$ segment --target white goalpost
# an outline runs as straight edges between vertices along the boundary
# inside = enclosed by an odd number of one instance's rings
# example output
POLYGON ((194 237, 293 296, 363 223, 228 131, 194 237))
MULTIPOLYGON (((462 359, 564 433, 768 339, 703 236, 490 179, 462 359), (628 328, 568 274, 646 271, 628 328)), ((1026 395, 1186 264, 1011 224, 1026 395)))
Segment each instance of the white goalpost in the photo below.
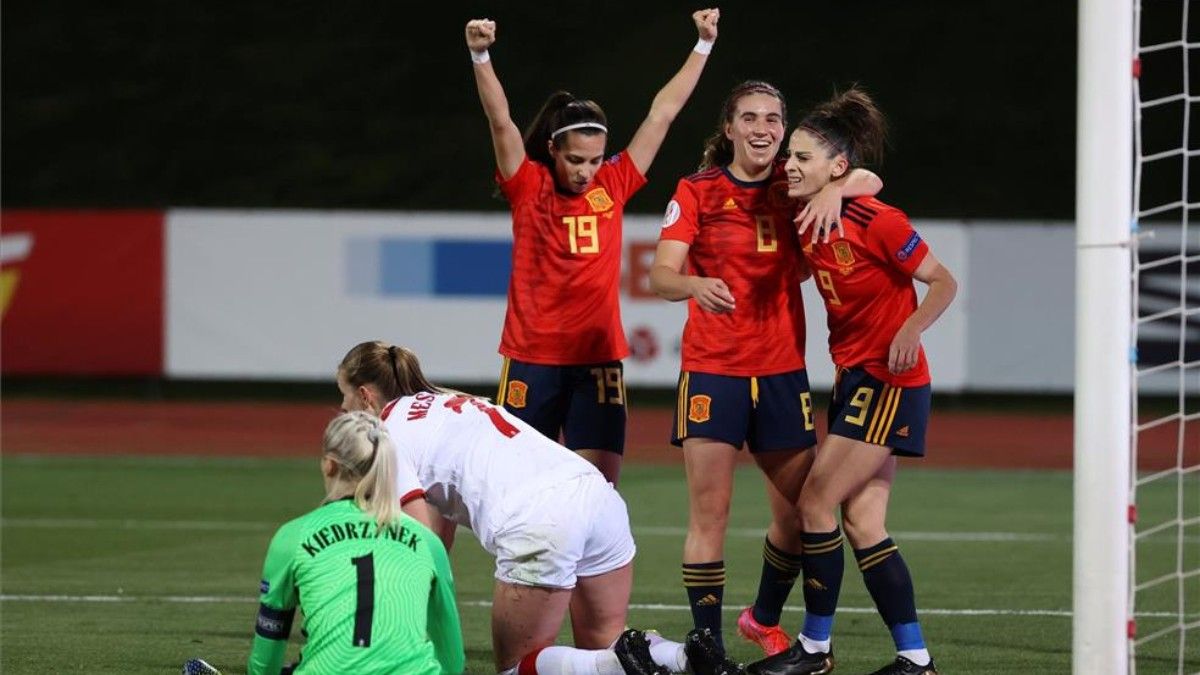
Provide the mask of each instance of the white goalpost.
POLYGON ((1129 653, 1127 638, 1130 601, 1128 593, 1129 493, 1131 422, 1131 321, 1132 313, 1131 256, 1133 115, 1132 66, 1134 57, 1132 0, 1081 0, 1079 6, 1076 183, 1076 334, 1074 446, 1073 631, 1072 654, 1074 674, 1124 673, 1129 653))
POLYGON ((1190 227, 1190 216, 1200 205, 1190 194, 1191 160, 1200 161, 1200 149, 1191 147, 1191 115, 1200 98, 1191 89, 1192 56, 1200 57, 1200 42, 1190 29, 1190 0, 1081 0, 1079 7, 1077 162, 1076 348, 1073 603, 1073 673, 1154 673, 1200 674, 1200 228, 1190 227))

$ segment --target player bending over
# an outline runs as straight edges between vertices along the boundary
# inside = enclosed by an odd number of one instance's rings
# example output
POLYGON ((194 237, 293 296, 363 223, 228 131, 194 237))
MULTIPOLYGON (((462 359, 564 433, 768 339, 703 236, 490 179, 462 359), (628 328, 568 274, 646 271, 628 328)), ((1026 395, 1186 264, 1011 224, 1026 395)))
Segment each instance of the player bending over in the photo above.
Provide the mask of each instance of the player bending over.
POLYGON ((367 410, 381 417, 395 444, 399 463, 409 464, 419 482, 396 486, 395 495, 423 488, 427 503, 436 511, 435 526, 449 547, 457 525, 469 528, 495 560, 492 630, 495 668, 506 675, 585 673, 611 674, 688 672, 688 656, 695 656, 694 672, 707 673, 708 636, 692 635, 688 646, 625 627, 632 584, 635 547, 624 500, 596 467, 490 401, 437 387, 427 381, 413 352, 376 341, 358 344, 345 355, 336 373, 344 410, 367 410), (574 647, 553 644, 568 609, 571 613, 574 647))

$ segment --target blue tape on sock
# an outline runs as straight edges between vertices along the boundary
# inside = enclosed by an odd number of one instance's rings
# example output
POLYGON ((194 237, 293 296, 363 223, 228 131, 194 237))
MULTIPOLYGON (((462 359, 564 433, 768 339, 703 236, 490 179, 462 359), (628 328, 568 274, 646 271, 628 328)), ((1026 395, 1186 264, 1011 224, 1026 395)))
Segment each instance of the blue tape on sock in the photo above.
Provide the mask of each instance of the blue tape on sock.
POLYGON ((831 633, 834 616, 823 616, 806 613, 803 626, 802 633, 808 638, 812 640, 829 640, 831 633))
POLYGON ((913 623, 897 624, 890 629, 897 651, 908 650, 923 649, 926 647, 920 627, 919 623, 913 623))

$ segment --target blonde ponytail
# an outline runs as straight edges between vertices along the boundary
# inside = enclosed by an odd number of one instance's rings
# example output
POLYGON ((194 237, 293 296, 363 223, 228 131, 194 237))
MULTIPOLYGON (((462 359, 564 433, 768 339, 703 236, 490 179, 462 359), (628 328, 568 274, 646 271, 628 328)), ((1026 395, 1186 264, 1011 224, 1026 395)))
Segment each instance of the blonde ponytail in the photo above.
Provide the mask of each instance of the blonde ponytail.
MULTIPOLYGON (((399 507, 395 484, 396 451, 388 431, 379 418, 365 410, 341 413, 327 424, 323 441, 324 453, 339 466, 338 483, 343 486, 353 484, 355 504, 365 513, 371 514, 381 528, 399 517, 399 507)), ((338 496, 330 493, 327 500, 338 496)))

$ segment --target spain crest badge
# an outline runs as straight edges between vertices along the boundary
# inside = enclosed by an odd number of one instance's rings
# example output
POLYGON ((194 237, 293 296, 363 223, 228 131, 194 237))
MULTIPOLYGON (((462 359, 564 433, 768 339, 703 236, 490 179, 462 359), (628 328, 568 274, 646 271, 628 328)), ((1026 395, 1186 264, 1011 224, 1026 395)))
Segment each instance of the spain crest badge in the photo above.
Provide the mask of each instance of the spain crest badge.
POLYGON ((608 211, 612 209, 615 203, 603 187, 598 187, 586 193, 585 198, 595 213, 599 213, 608 211))
POLYGON ((520 409, 526 407, 527 392, 528 388, 527 384, 519 380, 513 380, 508 383, 506 398, 506 404, 513 408, 520 409))

